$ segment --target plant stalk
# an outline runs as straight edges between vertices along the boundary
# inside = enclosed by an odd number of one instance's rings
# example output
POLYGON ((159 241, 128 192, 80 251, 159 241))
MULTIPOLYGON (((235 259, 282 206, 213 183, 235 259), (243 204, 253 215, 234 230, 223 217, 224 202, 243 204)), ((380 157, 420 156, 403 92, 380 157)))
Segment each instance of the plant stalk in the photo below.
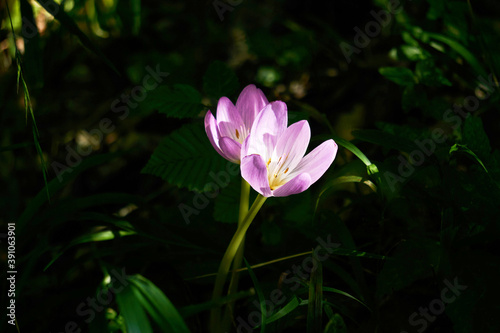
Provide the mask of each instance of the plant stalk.
MULTIPOLYGON (((225 282, 232 263, 250 225, 267 198, 259 194, 232 238, 220 264, 216 278, 212 299, 214 302, 221 297, 225 282)), ((210 317, 210 331, 213 333, 221 333, 219 327, 220 329, 221 311, 219 306, 212 309, 210 317)))

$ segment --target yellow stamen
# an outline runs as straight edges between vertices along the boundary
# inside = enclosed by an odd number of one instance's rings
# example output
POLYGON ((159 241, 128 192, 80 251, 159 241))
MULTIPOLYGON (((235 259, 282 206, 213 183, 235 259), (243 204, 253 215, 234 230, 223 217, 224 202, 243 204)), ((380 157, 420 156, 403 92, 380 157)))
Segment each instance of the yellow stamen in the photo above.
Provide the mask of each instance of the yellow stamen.
POLYGON ((285 173, 287 173, 289 169, 288 167, 284 172, 285 173))
POLYGON ((271 162, 271 158, 270 158, 267 163, 266 166, 268 167, 271 162))
POLYGON ((237 139, 239 139, 239 133, 237 129, 235 129, 237 139))

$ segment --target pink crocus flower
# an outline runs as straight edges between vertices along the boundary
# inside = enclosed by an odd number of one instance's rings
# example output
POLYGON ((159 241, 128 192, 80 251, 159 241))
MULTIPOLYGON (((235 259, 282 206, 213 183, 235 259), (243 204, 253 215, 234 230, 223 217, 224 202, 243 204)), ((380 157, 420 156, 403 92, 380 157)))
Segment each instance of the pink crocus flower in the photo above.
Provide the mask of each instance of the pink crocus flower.
POLYGON ((243 144, 241 154, 241 175, 257 192, 266 197, 276 196, 281 197, 299 193, 305 191, 323 175, 330 166, 335 158, 338 148, 337 144, 331 139, 326 141, 304 156, 310 140, 310 128, 308 122, 304 120, 295 123, 287 128, 287 119, 286 104, 280 101, 276 101, 269 104, 259 113, 252 126, 250 135, 243 144))
POLYGON ((248 136, 253 123, 257 115, 264 107, 269 102, 262 91, 252 84, 245 87, 237 99, 236 106, 226 97, 221 97, 218 102, 216 115, 217 119, 213 116, 209 109, 205 117, 205 130, 212 145, 219 154, 230 161, 239 164, 240 160, 241 145, 248 136))

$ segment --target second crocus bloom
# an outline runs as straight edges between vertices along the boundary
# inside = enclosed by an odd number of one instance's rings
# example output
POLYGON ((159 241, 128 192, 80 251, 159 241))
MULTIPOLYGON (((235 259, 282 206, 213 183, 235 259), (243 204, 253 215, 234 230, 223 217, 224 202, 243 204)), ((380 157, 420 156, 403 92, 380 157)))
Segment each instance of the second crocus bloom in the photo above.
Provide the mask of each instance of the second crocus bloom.
POLYGON ((293 124, 287 128, 287 119, 286 104, 282 102, 274 102, 269 104, 259 113, 252 126, 250 135, 244 142, 241 149, 241 175, 257 192, 266 197, 276 196, 281 197, 299 193, 307 189, 323 175, 330 166, 335 158, 338 148, 337 144, 332 140, 327 140, 313 150, 309 154, 305 155, 310 139, 310 128, 308 122, 304 120, 293 124))
POLYGON ((269 103, 263 92, 254 85, 247 85, 240 94, 235 105, 226 97, 220 97, 217 107, 216 119, 209 110, 205 117, 205 130, 212 145, 219 154, 230 161, 239 164, 240 160, 241 145, 248 136, 257 114, 269 103))

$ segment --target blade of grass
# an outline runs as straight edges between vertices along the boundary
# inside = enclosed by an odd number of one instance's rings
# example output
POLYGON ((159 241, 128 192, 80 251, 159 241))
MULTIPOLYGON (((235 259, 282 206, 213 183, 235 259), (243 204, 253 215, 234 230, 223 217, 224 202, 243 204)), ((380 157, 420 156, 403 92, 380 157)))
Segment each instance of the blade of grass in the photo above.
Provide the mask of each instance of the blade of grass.
POLYGON ((116 299, 120 313, 123 317, 125 321, 127 329, 127 333, 146 333, 153 332, 151 325, 144 309, 138 301, 136 296, 133 290, 135 286, 129 283, 121 292, 116 294, 116 299))
POLYGON ((297 297, 293 296, 292 300, 285 305, 285 306, 275 313, 267 318, 266 323, 267 324, 271 323, 286 316, 287 315, 297 308, 301 303, 297 297))
POLYGON ((266 301, 264 297, 263 292, 258 281, 256 276, 250 266, 246 258, 243 258, 245 264, 248 270, 248 272, 251 278, 253 283, 259 300, 261 315, 261 322, 260 326, 261 328, 260 332, 265 333, 267 316, 266 301))
POLYGON ((313 255, 312 257, 313 263, 313 267, 317 268, 312 270, 309 285, 309 298, 307 320, 307 332, 310 333, 320 332, 322 325, 322 317, 323 287, 323 275, 321 262, 313 255))
POLYGON ((328 287, 323 287, 323 289, 324 291, 336 293, 352 299, 356 301, 365 307, 369 310, 372 311, 367 305, 353 296, 348 293, 345 292, 334 288, 328 287))
POLYGON ((188 333, 190 332, 185 322, 173 304, 157 286, 141 275, 133 275, 129 280, 134 287, 138 289, 143 296, 141 304, 148 310, 148 312, 158 325, 161 327, 163 332, 182 333, 188 333))
POLYGON ((17 66, 17 92, 19 92, 19 82, 21 81, 23 85, 24 98, 25 110, 25 117, 27 122, 27 115, 29 110, 32 120, 32 129, 35 146, 41 162, 43 176, 47 198, 50 203, 50 192, 48 187, 47 178, 47 173, 46 164, 43 155, 43 153, 38 140, 39 134, 32 106, 29 92, 28 87, 25 80, 23 71, 21 58, 20 53, 17 47, 15 33, 10 12, 10 10, 7 0, 6 2, 6 6, 10 22, 10 24, 13 36, 13 41, 15 49, 15 55, 17 66))

